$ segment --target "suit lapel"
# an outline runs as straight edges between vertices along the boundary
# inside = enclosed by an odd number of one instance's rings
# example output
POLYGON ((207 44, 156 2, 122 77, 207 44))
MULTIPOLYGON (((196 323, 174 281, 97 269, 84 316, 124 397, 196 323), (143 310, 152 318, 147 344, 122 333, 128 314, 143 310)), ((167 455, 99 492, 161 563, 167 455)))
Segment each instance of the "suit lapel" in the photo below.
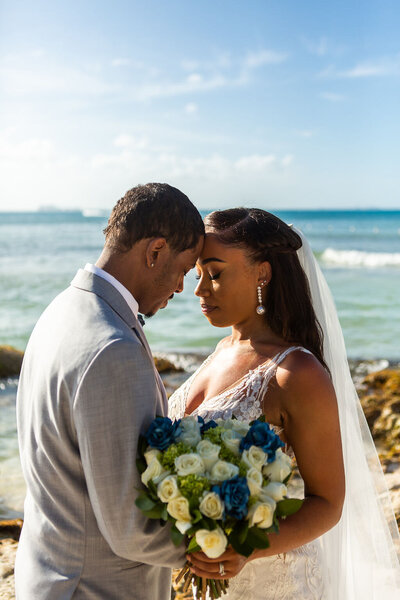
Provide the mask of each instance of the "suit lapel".
POLYGON ((160 376, 155 366, 153 356, 145 335, 141 326, 137 320, 137 324, 133 328, 136 334, 147 351, 151 359, 154 366, 154 370, 157 384, 163 401, 164 414, 166 415, 168 412, 168 400, 164 385, 160 376))
POLYGON ((119 291, 110 283, 101 277, 83 269, 79 269, 71 284, 73 286, 80 289, 94 293, 103 299, 126 323, 134 331, 147 352, 153 364, 156 382, 162 398, 164 412, 167 414, 168 408, 168 401, 165 389, 160 376, 155 366, 151 350, 148 343, 142 328, 138 320, 119 291))

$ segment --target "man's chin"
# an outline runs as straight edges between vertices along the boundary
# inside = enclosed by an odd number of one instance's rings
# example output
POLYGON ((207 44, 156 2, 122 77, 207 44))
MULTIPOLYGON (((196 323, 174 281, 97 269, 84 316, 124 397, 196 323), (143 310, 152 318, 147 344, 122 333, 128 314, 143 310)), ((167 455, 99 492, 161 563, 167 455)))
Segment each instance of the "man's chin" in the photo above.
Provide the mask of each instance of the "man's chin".
POLYGON ((154 308, 147 313, 144 313, 145 318, 149 318, 155 315, 158 311, 158 310, 166 308, 168 304, 169 300, 170 299, 167 299, 161 304, 155 308, 154 308))

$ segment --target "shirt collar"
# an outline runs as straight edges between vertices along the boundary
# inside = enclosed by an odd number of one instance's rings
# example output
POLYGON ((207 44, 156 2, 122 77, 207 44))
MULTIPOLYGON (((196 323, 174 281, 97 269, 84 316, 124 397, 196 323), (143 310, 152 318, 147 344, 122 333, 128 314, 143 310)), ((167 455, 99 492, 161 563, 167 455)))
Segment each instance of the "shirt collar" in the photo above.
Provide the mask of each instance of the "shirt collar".
POLYGON ((126 287, 121 284, 117 279, 107 272, 93 264, 87 263, 85 266, 85 270, 103 278, 116 288, 123 297, 132 311, 135 317, 138 318, 138 310, 139 308, 138 303, 133 296, 126 287))

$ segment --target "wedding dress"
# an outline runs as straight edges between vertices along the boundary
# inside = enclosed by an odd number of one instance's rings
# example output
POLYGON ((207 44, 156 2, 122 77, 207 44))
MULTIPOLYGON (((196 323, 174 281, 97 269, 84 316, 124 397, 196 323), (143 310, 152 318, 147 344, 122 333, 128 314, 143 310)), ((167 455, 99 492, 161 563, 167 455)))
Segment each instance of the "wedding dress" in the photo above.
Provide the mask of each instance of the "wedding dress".
MULTIPOLYGON (((297 600, 325 600, 324 581, 322 565, 323 556, 319 539, 284 554, 254 560, 249 562, 236 577, 230 579, 228 593, 223 599, 230 600, 297 600)), ((247 372, 234 386, 216 396, 209 398, 193 411, 192 415, 200 416, 207 420, 220 418, 228 419, 234 416, 238 419, 251 421, 262 415, 261 401, 267 392, 269 383, 276 374, 277 367, 288 354, 296 350, 309 353, 309 351, 299 346, 292 346, 256 368, 247 372)), ((210 361, 214 354, 211 354, 184 384, 169 398, 169 416, 173 419, 183 418, 185 411, 188 394, 192 383, 198 374, 210 361)), ((289 488, 289 496, 294 496, 289 488)), ((282 432, 275 427, 276 433, 282 432)))
MULTIPOLYGON (((329 369, 338 404, 346 485, 346 493, 341 518, 338 524, 313 542, 281 555, 251 561, 232 581, 227 599, 234 600, 244 597, 250 600, 306 600, 310 599, 337 600, 400 600, 400 538, 388 490, 376 450, 349 371, 344 340, 332 295, 307 240, 300 230, 296 230, 302 239, 302 247, 296 252, 308 281, 313 308, 323 333, 323 357, 329 369)), ((233 387, 202 403, 194 412, 204 418, 228 418, 233 414, 239 419, 253 419, 261 415, 260 399, 264 396, 278 365, 288 353, 295 350, 308 351, 297 346, 290 348, 267 363, 249 372, 233 387)), ((170 413, 172 418, 183 417, 189 389, 193 380, 210 359, 212 354, 171 398, 170 413)))

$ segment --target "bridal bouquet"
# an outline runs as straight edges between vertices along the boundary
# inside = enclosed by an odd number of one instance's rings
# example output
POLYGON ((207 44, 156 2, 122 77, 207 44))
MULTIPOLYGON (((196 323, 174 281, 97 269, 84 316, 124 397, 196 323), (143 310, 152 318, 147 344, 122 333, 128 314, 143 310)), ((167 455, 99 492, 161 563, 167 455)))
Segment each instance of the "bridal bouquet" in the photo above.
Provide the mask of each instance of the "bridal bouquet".
MULTIPOLYGON (((281 449, 284 444, 262 417, 252 422, 240 421, 234 418, 205 421, 200 417, 189 416, 173 422, 167 417, 156 417, 144 435, 140 437, 137 464, 146 491, 141 491, 135 503, 148 518, 172 522, 171 534, 173 542, 178 545, 186 538, 187 552, 202 551, 210 558, 219 558, 230 544, 235 551, 247 557, 256 549, 264 549, 269 546, 268 533, 279 531, 279 519, 294 513, 300 508, 302 501, 287 498, 287 484, 292 471, 292 461, 281 449)), ((177 578, 185 577, 184 592, 188 589, 191 583, 197 587, 197 598, 219 598, 228 588, 228 580, 204 579, 192 574, 187 563, 177 578)))

